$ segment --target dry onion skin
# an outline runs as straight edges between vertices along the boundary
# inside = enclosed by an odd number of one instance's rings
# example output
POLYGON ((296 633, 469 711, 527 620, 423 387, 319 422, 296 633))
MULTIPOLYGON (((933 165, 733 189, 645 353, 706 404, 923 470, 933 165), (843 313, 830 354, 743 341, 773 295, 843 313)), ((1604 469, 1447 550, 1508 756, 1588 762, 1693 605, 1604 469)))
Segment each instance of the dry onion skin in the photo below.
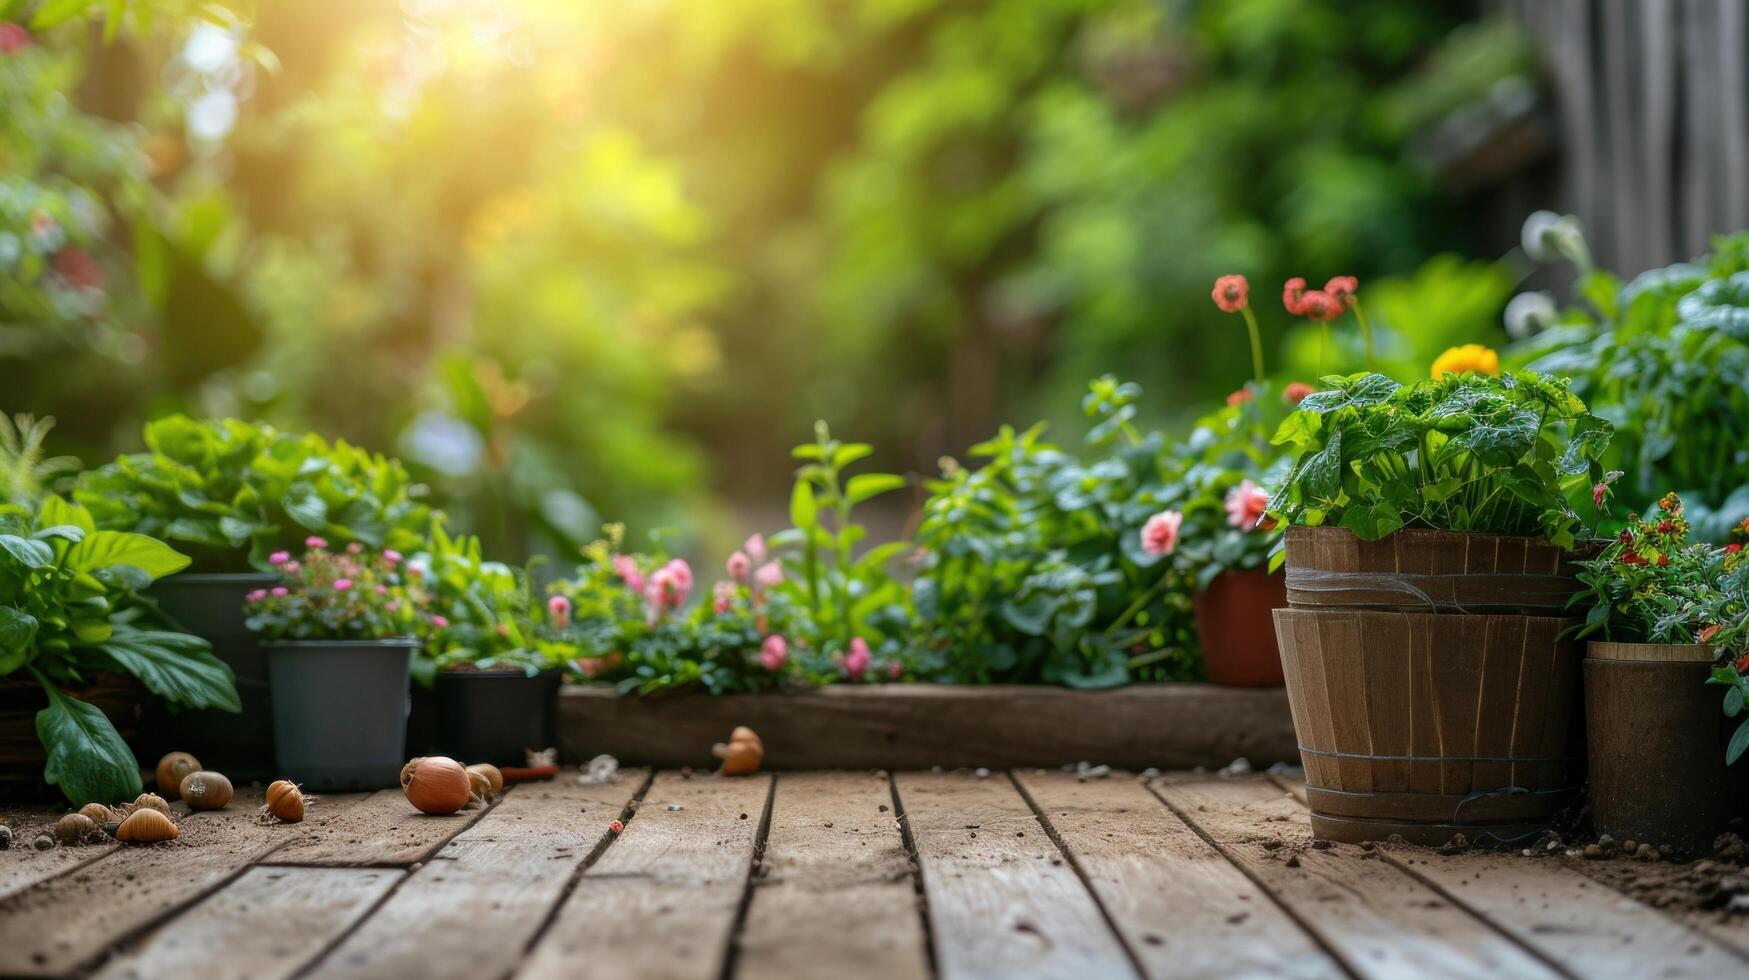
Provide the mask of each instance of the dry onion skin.
POLYGON ((78 812, 86 817, 99 827, 107 823, 116 822, 117 816, 109 807, 103 804, 94 802, 85 805, 78 812))
POLYGON ((83 813, 70 813, 60 818, 54 826, 54 836, 63 844, 72 845, 81 843, 88 837, 98 831, 98 824, 83 813))
POLYGON ((471 797, 469 778, 461 764, 447 757, 435 756, 413 760, 403 771, 404 793, 411 804, 423 813, 434 815, 443 815, 455 813, 467 805, 471 797))
POLYGON ((229 779, 220 773, 202 770, 190 773, 184 777, 179 787, 180 797, 194 810, 216 810, 224 808, 233 797, 233 788, 229 779))
POLYGON ((486 804, 490 799, 492 795, 490 780, 486 775, 472 768, 468 768, 465 772, 469 782, 470 800, 468 806, 480 806, 486 804))
POLYGON ((157 789, 159 793, 168 798, 177 798, 183 778, 202 769, 200 762, 192 755, 184 752, 173 752, 165 755, 159 761, 155 771, 157 789))
POLYGON ((495 766, 491 764, 480 763, 468 766, 467 770, 470 774, 478 772, 486 778, 490 786, 490 795, 495 796, 503 792, 504 778, 501 771, 495 766))
POLYGON ((280 822, 293 823, 301 821, 305 815, 306 799, 299 786, 287 780, 277 780, 267 787, 265 811, 280 822))
POLYGON ((169 815, 152 808, 142 807, 131 814, 117 827, 116 838, 124 843, 147 844, 175 839, 180 833, 169 815))

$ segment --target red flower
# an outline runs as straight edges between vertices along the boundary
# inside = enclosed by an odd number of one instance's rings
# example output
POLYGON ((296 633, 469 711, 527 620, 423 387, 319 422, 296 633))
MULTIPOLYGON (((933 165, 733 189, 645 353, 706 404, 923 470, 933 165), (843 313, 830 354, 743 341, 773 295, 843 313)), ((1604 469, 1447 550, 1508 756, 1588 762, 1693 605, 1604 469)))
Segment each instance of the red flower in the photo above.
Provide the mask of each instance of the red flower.
POLYGON ((1712 624, 1701 630, 1697 637, 1698 642, 1703 644, 1709 643, 1712 639, 1723 627, 1719 624, 1712 624))
POLYGON ((1223 275, 1216 280, 1212 293, 1213 300, 1220 309, 1228 313, 1236 313, 1248 305, 1248 280, 1242 275, 1223 275))
POLYGON ((1626 552, 1621 557, 1622 564, 1629 565, 1645 565, 1649 563, 1646 560, 1635 552, 1626 552))
POLYGON ((1308 396, 1314 393, 1316 389, 1313 385, 1303 382, 1294 382, 1287 385, 1284 390, 1283 397, 1286 403, 1293 406, 1297 406, 1308 396))
POLYGON ((1731 543, 1725 546, 1724 551, 1730 554, 1735 554, 1741 552, 1743 549, 1743 545, 1739 543, 1731 543))
POLYGON ((11 55, 29 46, 32 42, 31 34, 23 26, 8 22, 0 22, 0 53, 11 55))
POLYGON ((1600 482, 1594 486, 1592 493, 1595 507, 1601 508, 1610 489, 1607 482, 1600 482))
POLYGON ((1302 298, 1306 289, 1306 280, 1301 277, 1295 277, 1286 281, 1283 290, 1283 305, 1289 313, 1297 316, 1304 315, 1302 304, 1302 298))
POLYGON ((71 287, 83 289, 102 289, 105 282, 104 270, 86 251, 76 247, 69 247, 56 252, 50 261, 57 276, 71 287))
POLYGON ((1675 530, 1674 522, 1667 518, 1659 521, 1655 528, 1658 533, 1667 535, 1673 533, 1675 530))
POLYGON ((1330 279, 1325 287, 1324 292, 1336 302, 1339 308, 1345 310, 1353 307, 1355 300, 1354 295, 1358 286, 1358 279, 1353 276, 1337 276, 1330 279))
POLYGON ((1744 674, 1749 673, 1749 653, 1737 658, 1734 664, 1735 667, 1740 674, 1744 674))
POLYGON ((1229 394, 1226 398, 1226 404, 1229 406, 1237 406, 1254 399, 1255 395, 1253 391, 1247 387, 1235 391, 1229 394))
POLYGON ((1668 554, 1659 554, 1657 563, 1658 567, 1666 567, 1670 564, 1670 560, 1668 554))
POLYGON ((1341 305, 1329 295, 1322 291, 1315 290, 1304 293, 1300 301, 1299 313, 1316 322, 1322 322, 1335 319, 1342 311, 1341 305))
POLYGON ((1627 528, 1623 528, 1619 534, 1618 539, 1622 545, 1631 545, 1633 541, 1632 533, 1627 528))

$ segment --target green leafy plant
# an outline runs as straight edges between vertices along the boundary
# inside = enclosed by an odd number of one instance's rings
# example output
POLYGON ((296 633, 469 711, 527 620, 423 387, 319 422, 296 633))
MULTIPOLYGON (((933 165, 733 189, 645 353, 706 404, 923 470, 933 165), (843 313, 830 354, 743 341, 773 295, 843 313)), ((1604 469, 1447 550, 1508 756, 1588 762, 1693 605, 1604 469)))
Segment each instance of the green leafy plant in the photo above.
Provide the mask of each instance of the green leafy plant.
POLYGON ((1610 423, 1591 414, 1563 381, 1527 371, 1496 377, 1467 371, 1405 386, 1376 373, 1322 379, 1327 389, 1306 397, 1278 430, 1274 441, 1295 453, 1294 467, 1269 503, 1271 513, 1290 525, 1346 527, 1362 539, 1378 539, 1402 527, 1514 535, 1539 535, 1571 548, 1597 513, 1588 491, 1603 478, 1600 460, 1612 434, 1610 423))
MULTIPOLYGON (((1749 486, 1741 477, 1749 468, 1749 389, 1740 382, 1749 372, 1749 232, 1715 239, 1713 255, 1644 273, 1625 284, 1607 272, 1590 268, 1580 282, 1579 303, 1551 314, 1554 325, 1514 348, 1512 355, 1535 370, 1572 377, 1573 389, 1601 416, 1614 422, 1617 434, 1605 464, 1626 470, 1631 482, 1623 488, 1644 504, 1672 486, 1687 500, 1698 538, 1721 543, 1732 525, 1749 516, 1749 486)), ((1577 224, 1565 224, 1566 246, 1555 253, 1588 261, 1577 224)))
POLYGON ((971 449, 985 463, 974 470, 951 463, 929 486, 917 539, 923 547, 922 567, 913 586, 917 642, 926 657, 926 676, 955 683, 1040 682, 1104 688, 1134 679, 1188 676, 1194 669, 1189 584, 1184 573, 1143 540, 1143 526, 1184 493, 1176 487, 1160 433, 1142 434, 1133 424, 1140 387, 1107 376, 1093 382, 1081 406, 1091 424, 1087 440, 1097 455, 1087 463, 1045 441, 1042 423, 1022 433, 1004 425, 996 437, 971 449))
POLYGON ((424 592, 408 587, 401 554, 395 551, 371 552, 355 541, 339 551, 330 551, 324 539, 310 536, 300 559, 276 552, 273 563, 281 578, 279 585, 248 593, 245 609, 248 627, 273 641, 335 640, 371 640, 407 637, 445 625, 441 615, 426 612, 424 592))
POLYGON ((1285 412, 1272 408, 1281 401, 1270 397, 1268 386, 1258 385, 1242 389, 1224 408, 1200 418, 1185 441, 1172 447, 1176 494, 1169 502, 1183 517, 1173 561, 1192 576, 1196 588, 1205 588, 1223 571, 1265 569, 1282 536, 1274 521, 1267 516, 1268 487, 1277 485, 1291 467, 1292 459, 1270 445, 1267 421, 1272 411, 1278 420, 1285 412))
POLYGON ((534 643, 534 631, 539 618, 534 591, 526 573, 501 563, 484 560, 480 539, 468 536, 451 537, 440 524, 434 524, 427 547, 408 561, 407 570, 428 614, 416 618, 415 631, 421 640, 422 655, 414 661, 414 678, 429 687, 438 671, 476 669, 520 669, 531 675, 558 665, 551 652, 534 643))
POLYGON ((80 479, 75 495, 103 527, 149 534, 188 548, 199 570, 273 570, 272 554, 291 550, 305 535, 316 535, 339 544, 357 541, 373 549, 388 548, 410 553, 421 545, 433 513, 422 499, 426 488, 414 482, 397 461, 313 434, 295 435, 235 419, 202 421, 175 414, 144 426, 145 453, 126 455, 80 479))
POLYGON ((865 443, 844 443, 832 438, 825 422, 815 424, 816 441, 796 447, 791 454, 802 462, 793 485, 789 508, 792 527, 771 537, 774 550, 790 553, 784 558, 791 572, 783 585, 806 609, 816 631, 816 648, 848 652, 855 639, 896 646, 906 617, 904 590, 886 568, 908 546, 903 542, 882 543, 857 554, 856 548, 866 539, 866 527, 855 521, 855 507, 907 485, 902 476, 878 472, 847 475, 847 469, 874 451, 865 443))
POLYGON ((49 493, 61 492, 79 468, 79 460, 70 456, 47 456, 44 449, 45 438, 56 422, 53 417, 35 418, 27 413, 10 417, 0 412, 0 502, 33 508, 49 493))
MULTIPOLYGON (((1722 549, 1721 574, 1717 586, 1705 600, 1703 618, 1710 623, 1697 634, 1699 641, 1718 644, 1718 661, 1708 683, 1726 687, 1722 709, 1728 718, 1740 715, 1749 699, 1749 556, 1744 552, 1749 546, 1749 517, 1732 528, 1731 539, 1722 549)), ((1744 718, 1727 744, 1726 764, 1735 763, 1749 748, 1749 718, 1744 718)))
POLYGON ((174 705, 241 710, 230 669, 212 655, 207 641, 154 627, 153 608, 137 594, 157 578, 182 570, 189 560, 161 541, 139 534, 97 529, 88 511, 52 495, 34 512, 15 505, 0 505, 0 678, 22 673, 41 685, 50 702, 36 717, 36 732, 49 757, 43 779, 59 787, 73 804, 127 800, 140 792, 139 764, 101 710, 77 698, 77 689, 106 673, 129 675, 174 705))
POLYGON ((1590 606, 1577 636, 1599 633, 1607 639, 1639 643, 1731 643, 1740 635, 1749 634, 1749 622, 1719 626, 1714 607, 1730 554, 1689 540, 1690 524, 1679 496, 1670 492, 1647 517, 1632 519, 1596 558, 1580 562, 1579 579, 1586 589, 1573 597, 1575 606, 1590 606))

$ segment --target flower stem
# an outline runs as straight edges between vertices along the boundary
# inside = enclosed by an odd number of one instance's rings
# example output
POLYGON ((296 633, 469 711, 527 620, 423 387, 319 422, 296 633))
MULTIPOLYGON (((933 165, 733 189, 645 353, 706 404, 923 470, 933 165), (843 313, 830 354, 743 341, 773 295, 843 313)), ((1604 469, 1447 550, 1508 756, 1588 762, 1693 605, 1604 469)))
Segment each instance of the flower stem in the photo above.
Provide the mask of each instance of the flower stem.
POLYGON ((1255 380, 1261 388, 1264 381, 1265 375, 1261 337, 1257 320, 1248 305, 1240 310, 1246 321, 1251 345, 1255 380))
POLYGON ((1149 604, 1157 594, 1163 591, 1168 582, 1172 572, 1172 567, 1168 563, 1168 567, 1157 582, 1133 602, 1105 631, 1105 635, 1109 636, 1121 629, 1137 614, 1149 604))
POLYGON ((1363 336, 1363 340, 1365 355, 1365 364, 1368 371, 1373 369, 1373 339, 1369 322, 1357 298, 1354 301, 1354 311, 1363 336))
POLYGON ((1319 378, 1325 377, 1326 353, 1330 331, 1328 321, 1319 321, 1318 371, 1319 378))

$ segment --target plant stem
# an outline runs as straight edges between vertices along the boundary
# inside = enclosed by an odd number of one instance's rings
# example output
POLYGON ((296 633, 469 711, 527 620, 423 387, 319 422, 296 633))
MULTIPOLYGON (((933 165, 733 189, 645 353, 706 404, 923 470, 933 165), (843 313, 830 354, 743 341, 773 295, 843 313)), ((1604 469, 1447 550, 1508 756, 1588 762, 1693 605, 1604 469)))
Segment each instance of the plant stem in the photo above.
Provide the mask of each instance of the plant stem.
POLYGON ((1362 333, 1365 355, 1365 365, 1368 371, 1372 371, 1374 357, 1373 338, 1369 323, 1358 299, 1356 298, 1353 306, 1356 317, 1362 333))
POLYGON ((1139 597, 1106 629, 1105 634, 1109 636, 1123 627, 1164 589, 1173 571, 1169 566, 1157 582, 1139 597))
POLYGON ((1252 353, 1254 373, 1254 378, 1260 387, 1264 383, 1265 372, 1260 331, 1256 318, 1248 305, 1240 310, 1247 324, 1252 353))

